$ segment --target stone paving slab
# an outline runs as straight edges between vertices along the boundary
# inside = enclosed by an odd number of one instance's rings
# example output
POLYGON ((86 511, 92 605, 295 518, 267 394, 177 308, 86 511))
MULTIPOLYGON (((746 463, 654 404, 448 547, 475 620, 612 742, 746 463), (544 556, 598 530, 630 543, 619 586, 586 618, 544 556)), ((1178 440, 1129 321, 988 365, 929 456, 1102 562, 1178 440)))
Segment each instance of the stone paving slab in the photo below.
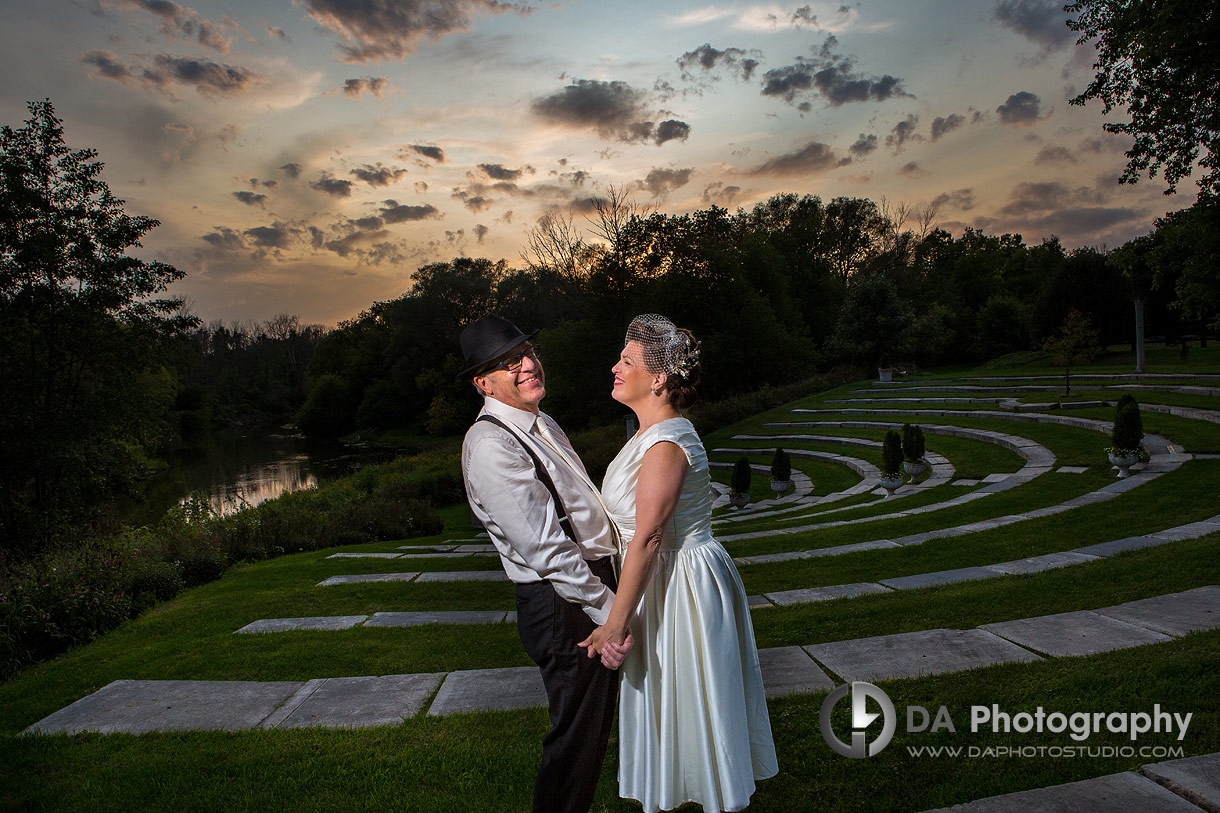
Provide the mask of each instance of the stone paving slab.
POLYGON ((489 710, 496 711, 545 706, 547 702, 539 668, 530 666, 492 669, 455 671, 447 675, 428 712, 428 716, 444 716, 452 713, 489 710))
POLYGON ((1134 536, 1075 549, 1070 552, 1109 557, 1118 553, 1166 544, 1171 540, 1149 536, 1134 536))
POLYGON ((501 623, 505 622, 506 611, 445 611, 417 612, 377 612, 365 623, 365 627, 393 627, 416 626, 434 624, 484 624, 501 623))
POLYGON ((349 616, 307 617, 296 618, 262 619, 255 621, 236 631, 236 634, 268 633, 301 630, 344 630, 349 629, 365 621, 368 615, 354 615, 349 616))
POLYGON ((508 581, 508 577, 502 569, 492 571, 441 571, 421 573, 416 583, 433 582, 493 581, 508 581))
POLYGON ((1094 561, 1099 557, 1076 552, 1058 552, 991 565, 990 567, 1005 574, 1017 574, 1034 573, 1042 571, 1087 562, 1094 561))
POLYGON ((418 553, 429 552, 444 552, 453 550, 457 546, 452 544, 446 545, 425 545, 405 544, 397 547, 398 550, 413 551, 418 553))
POLYGON ((320 582, 315 586, 330 586, 346 584, 411 581, 421 574, 418 572, 404 572, 400 573, 343 575, 333 576, 320 582))
POLYGON ((116 680, 101 689, 50 715, 26 729, 28 733, 50 734, 83 732, 139 734, 154 731, 193 730, 222 730, 233 731, 255 727, 304 685, 305 681, 289 682, 202 681, 178 680, 116 680))
POLYGON ((338 552, 325 557, 328 559, 345 558, 368 558, 391 559, 400 558, 402 554, 387 552, 365 552, 361 553, 355 552, 338 552))
POLYGON ((1176 794, 1199 806, 1212 811, 1220 810, 1220 753, 1186 758, 1142 766, 1141 773, 1176 794))
POLYGON ((798 646, 788 646, 762 649, 758 650, 759 658, 766 696, 770 698, 832 690, 835 682, 798 646))
POLYGON ((1158 632, 1111 618, 1092 611, 1078 611, 981 625, 980 629, 989 631, 1024 647, 1057 657, 1088 655, 1145 644, 1169 641, 1170 637, 1158 632))
POLYGON ((1007 479, 1010 475, 1010 473, 993 473, 982 478, 982 482, 987 483, 996 483, 1007 479))
POLYGON ((1220 523, 1213 520, 1207 520, 1179 526, 1150 534, 1154 538, 1173 541, 1198 538, 1213 533, 1220 532, 1220 523))
POLYGON ((1087 466, 1061 466, 1056 470, 1060 473, 1067 473, 1078 474, 1087 472, 1088 468, 1087 466))
POLYGON ((325 727, 330 728, 394 725, 416 715, 432 695, 444 676, 444 672, 417 674, 323 679, 298 701, 285 704, 292 707, 287 712, 265 722, 263 728, 325 727))
POLYGON ((480 544, 464 544, 457 547, 457 552, 472 554, 495 554, 497 551, 494 544, 486 543, 480 544))
POLYGON ((789 605, 837 599, 875 593, 887 593, 892 591, 879 584, 867 583, 856 583, 841 585, 799 589, 766 593, 767 598, 776 605, 789 605))
POLYGON ((973 566, 942 571, 880 580, 880 584, 896 590, 913 589, 944 584, 997 577, 1003 574, 993 568, 984 566, 973 566))
POLYGON ((403 554, 400 558, 405 559, 424 559, 447 558, 463 558, 473 555, 469 553, 461 552, 455 550, 444 552, 410 553, 403 554))
POLYGON ((748 606, 752 608, 766 606, 772 606, 772 602, 764 595, 747 595, 748 606))
POLYGON ((1163 595, 1106 608, 1096 611, 1106 616, 1173 636, 1181 636, 1193 631, 1220 628, 1220 586, 1211 585, 1175 594, 1163 595))
POLYGON ((951 672, 1003 663, 1041 661, 1038 655, 981 629, 962 630, 932 629, 891 635, 818 644, 804 647, 815 659, 844 679, 869 681, 910 677, 951 672))
POLYGON ((1124 772, 1065 784, 995 796, 930 812, 955 811, 962 813, 1110 813, 1117 811, 1155 811, 1167 813, 1200 813, 1199 808, 1149 779, 1132 772, 1124 772))
POLYGON ((977 486, 981 483, 978 479, 964 478, 951 481, 950 485, 966 487, 972 487, 977 486))

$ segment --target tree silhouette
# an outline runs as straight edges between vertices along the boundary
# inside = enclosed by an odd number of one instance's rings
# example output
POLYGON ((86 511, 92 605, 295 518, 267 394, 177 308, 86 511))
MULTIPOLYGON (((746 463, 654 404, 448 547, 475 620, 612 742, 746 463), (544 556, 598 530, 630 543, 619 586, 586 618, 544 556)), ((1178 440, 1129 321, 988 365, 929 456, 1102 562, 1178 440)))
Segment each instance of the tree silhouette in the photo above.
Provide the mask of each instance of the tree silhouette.
POLYGON ((1065 368, 1065 396, 1070 395, 1070 370, 1073 365, 1086 364, 1099 352, 1098 336, 1091 326, 1090 320, 1076 309, 1071 309, 1065 318, 1058 334, 1046 340, 1042 347, 1051 353, 1055 363, 1065 368))

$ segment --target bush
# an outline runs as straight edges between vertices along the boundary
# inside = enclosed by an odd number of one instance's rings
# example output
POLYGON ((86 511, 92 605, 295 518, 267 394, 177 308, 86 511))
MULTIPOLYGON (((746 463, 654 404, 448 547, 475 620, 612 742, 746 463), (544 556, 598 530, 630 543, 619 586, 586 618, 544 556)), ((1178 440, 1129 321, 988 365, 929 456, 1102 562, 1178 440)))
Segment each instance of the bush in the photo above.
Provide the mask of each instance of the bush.
POLYGON ((770 469, 771 479, 782 482, 791 480, 791 465, 790 458, 787 452, 782 449, 777 447, 773 456, 770 469))
POLYGON ((752 474, 748 457, 742 456, 735 463, 732 472, 730 483, 733 492, 739 494, 748 494, 750 489, 752 474))
POLYGON ((1131 452, 1140 450, 1143 436, 1142 422, 1138 405, 1134 401, 1121 405, 1117 412, 1111 435, 1112 448, 1119 452, 1131 452))
POLYGON ((921 426, 904 423, 902 427, 902 451, 904 459, 913 463, 922 460, 926 452, 926 443, 921 426))
POLYGON ((895 476, 901 474, 901 465, 903 461, 902 438, 897 430, 888 430, 885 436, 882 449, 882 474, 886 476, 895 476))

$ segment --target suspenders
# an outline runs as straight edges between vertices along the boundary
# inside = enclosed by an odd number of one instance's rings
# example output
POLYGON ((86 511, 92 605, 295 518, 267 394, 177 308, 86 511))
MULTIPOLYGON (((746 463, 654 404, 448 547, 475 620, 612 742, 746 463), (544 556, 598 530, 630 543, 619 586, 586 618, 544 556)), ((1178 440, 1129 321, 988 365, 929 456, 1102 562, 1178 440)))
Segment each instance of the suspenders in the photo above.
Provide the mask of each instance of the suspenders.
MULTIPOLYGON (((567 512, 552 479, 545 469, 540 459, 525 443, 521 442, 522 447, 533 461, 538 478, 548 491, 553 499, 559 518, 560 526, 568 537, 574 543, 578 542, 567 512)), ((520 442, 520 438, 502 421, 490 414, 482 414, 475 421, 487 421, 499 426, 520 442)))

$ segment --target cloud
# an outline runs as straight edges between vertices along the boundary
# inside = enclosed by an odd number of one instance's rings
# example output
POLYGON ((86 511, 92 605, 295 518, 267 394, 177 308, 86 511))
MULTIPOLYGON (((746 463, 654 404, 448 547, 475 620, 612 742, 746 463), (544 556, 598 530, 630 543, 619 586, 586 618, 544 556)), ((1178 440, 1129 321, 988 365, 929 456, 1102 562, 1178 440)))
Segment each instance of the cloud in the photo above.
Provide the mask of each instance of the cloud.
POLYGON ((1036 94, 1026 91, 1021 91, 1009 96, 1006 102, 995 109, 999 115, 1002 123, 1019 126, 1029 126, 1042 120, 1041 109, 1041 100, 1036 94))
POLYGON ((906 177, 916 178, 923 177, 929 174, 926 170, 922 169, 917 163, 912 161, 906 164, 896 171, 896 174, 906 177))
POLYGON ((375 165, 366 165, 350 170, 349 174, 358 179, 376 187, 384 187, 396 182, 402 177, 408 174, 408 170, 400 168, 388 168, 379 162, 375 165))
POLYGON ((856 23, 859 15, 856 10, 840 2, 835 9, 830 21, 819 21, 809 4, 788 12, 774 4, 762 5, 732 4, 725 6, 703 6, 681 14, 668 17, 669 24, 680 26, 694 26, 731 18, 730 27, 740 30, 772 33, 788 29, 797 29, 816 27, 826 30, 842 30, 856 23))
POLYGON ((714 181, 705 187, 702 194, 702 200, 705 204, 722 206, 727 208, 738 197, 742 191, 741 187, 732 185, 726 185, 721 181, 714 181))
POLYGON ((969 188, 964 188, 940 194, 932 200, 931 205, 935 208, 939 208, 947 206, 965 211, 972 209, 975 205, 975 201, 973 189, 969 188))
POLYGON ((655 168, 650 171, 644 180, 636 182, 638 188, 649 191, 654 198, 664 198, 672 191, 686 185, 694 172, 694 168, 674 169, 655 168))
POLYGON ((278 169, 284 172, 294 179, 299 176, 303 168, 299 163, 291 162, 278 167, 278 169))
POLYGON ((446 157, 444 150, 438 146, 415 144, 404 146, 399 156, 405 157, 405 153, 412 152, 439 163, 445 163, 446 157))
POLYGON ((655 126, 647 111, 647 92, 632 87, 624 82, 579 79, 557 92, 535 100, 530 107, 536 116, 552 123, 572 128, 593 129, 603 138, 632 143, 651 141, 659 145, 674 139, 684 140, 690 134, 690 125, 677 120, 666 120, 655 126))
POLYGON ((319 179, 309 183, 310 187, 316 190, 335 197, 351 197, 354 182, 344 179, 335 178, 325 173, 319 179))
POLYGON ((860 133, 858 140, 849 147, 849 152, 858 158, 862 158, 874 151, 877 147, 878 137, 874 134, 867 134, 860 133))
POLYGON ((919 120, 917 115, 909 114, 906 118, 896 124, 886 138, 886 143, 888 147, 892 148, 895 154, 902 152, 906 142, 922 140, 922 136, 918 135, 916 131, 919 120))
POLYGON ((269 37, 285 42, 291 42, 289 35, 280 28, 272 25, 268 22, 265 22, 266 31, 269 37))
POLYGON ((522 5, 496 0, 301 0, 309 16, 324 28, 342 37, 344 41, 338 46, 345 62, 351 63, 404 58, 423 39, 439 40, 449 34, 467 30, 473 13, 498 13, 513 11, 526 15, 534 9, 522 5))
POLYGON ((747 51, 733 46, 720 51, 712 47, 708 42, 693 50, 686 52, 676 60, 683 79, 689 82, 696 82, 705 76, 714 81, 720 78, 713 73, 718 67, 733 76, 738 76, 744 81, 750 80, 762 57, 761 51, 755 50, 747 51), (693 73, 697 68, 702 74, 693 73))
POLYGON ((1074 164, 1078 161, 1073 154, 1066 148, 1062 146, 1050 145, 1045 145, 1039 152, 1035 159, 1035 164, 1074 164))
POLYGON ((476 224, 473 229, 478 244, 483 244, 485 236, 489 233, 489 228, 482 224, 476 224))
POLYGON ((253 206, 264 207, 267 200, 268 196, 264 194, 259 194, 245 190, 232 193, 235 198, 248 205, 253 206))
POLYGON ((453 190, 452 197, 461 201, 466 208, 473 213, 479 213, 484 211, 492 206, 494 201, 481 194, 467 189, 458 188, 453 190))
POLYGON ((285 249, 290 247, 295 240, 298 231, 277 222, 271 227, 263 226, 248 229, 243 233, 252 240, 255 246, 263 248, 285 249))
POLYGON ((440 212, 433 206, 427 204, 415 206, 402 204, 393 199, 385 199, 383 208, 379 209, 379 214, 385 223, 391 224, 405 222, 418 221, 433 218, 437 219, 441 217, 440 212))
POLYGON ((838 158, 829 145, 816 141, 811 141, 794 152, 778 156, 769 160, 748 172, 751 175, 771 174, 776 175, 804 175, 818 172, 852 163, 850 157, 838 158))
POLYGON ((227 227, 214 227, 213 232, 204 235, 200 238, 215 248, 227 252, 242 250, 246 248, 246 242, 241 234, 227 227))
POLYGON ((509 169, 500 164, 482 163, 477 166, 488 177, 500 181, 507 181, 514 182, 520 179, 523 174, 527 172, 531 174, 535 172, 534 168, 528 165, 520 169, 509 169))
POLYGON ((1008 204, 1001 208, 1000 214, 1016 217, 1025 217, 1041 212, 1077 206, 1088 203, 1096 203, 1102 201, 1102 195, 1099 191, 1085 187, 1073 189, 1058 181, 1050 182, 1021 182, 1014 187, 1008 204))
MULTIPOLYGON (((819 94, 830 106, 836 107, 847 103, 873 101, 883 101, 896 97, 911 97, 902 88, 902 79, 889 75, 868 78, 855 70, 855 57, 834 53, 839 41, 832 35, 828 35, 815 58, 797 57, 796 63, 767 71, 763 78, 762 95, 779 97, 789 104, 797 103, 797 99, 807 93, 819 94)), ((803 112, 809 109, 808 102, 803 102, 803 112)))
POLYGON ((365 91, 382 100, 384 89, 389 86, 389 81, 382 77, 369 77, 365 78, 347 78, 341 90, 346 97, 359 99, 365 91))
POLYGON ((1077 35, 1066 26, 1067 18, 1062 0, 1001 0, 996 3, 993 16, 1001 24, 1040 46, 1046 52, 1058 49, 1074 41, 1077 35))
POLYGON ((206 48, 210 48, 224 54, 228 54, 231 41, 220 32, 218 26, 200 15, 194 9, 182 6, 171 0, 103 0, 102 7, 109 5, 121 10, 141 10, 149 13, 161 20, 161 32, 174 40, 193 41, 206 48))
POLYGON ((953 130, 963 125, 965 121, 964 117, 955 113, 945 117, 936 117, 932 122, 930 134, 930 140, 934 142, 953 130))
POLYGON ((136 85, 153 88, 173 98, 175 88, 180 85, 192 86, 201 95, 209 98, 238 95, 249 92, 267 81, 262 76, 246 68, 203 60, 160 54, 145 62, 126 65, 119 63, 114 55, 106 51, 94 50, 83 55, 81 61, 98 69, 97 75, 127 85, 136 85))

